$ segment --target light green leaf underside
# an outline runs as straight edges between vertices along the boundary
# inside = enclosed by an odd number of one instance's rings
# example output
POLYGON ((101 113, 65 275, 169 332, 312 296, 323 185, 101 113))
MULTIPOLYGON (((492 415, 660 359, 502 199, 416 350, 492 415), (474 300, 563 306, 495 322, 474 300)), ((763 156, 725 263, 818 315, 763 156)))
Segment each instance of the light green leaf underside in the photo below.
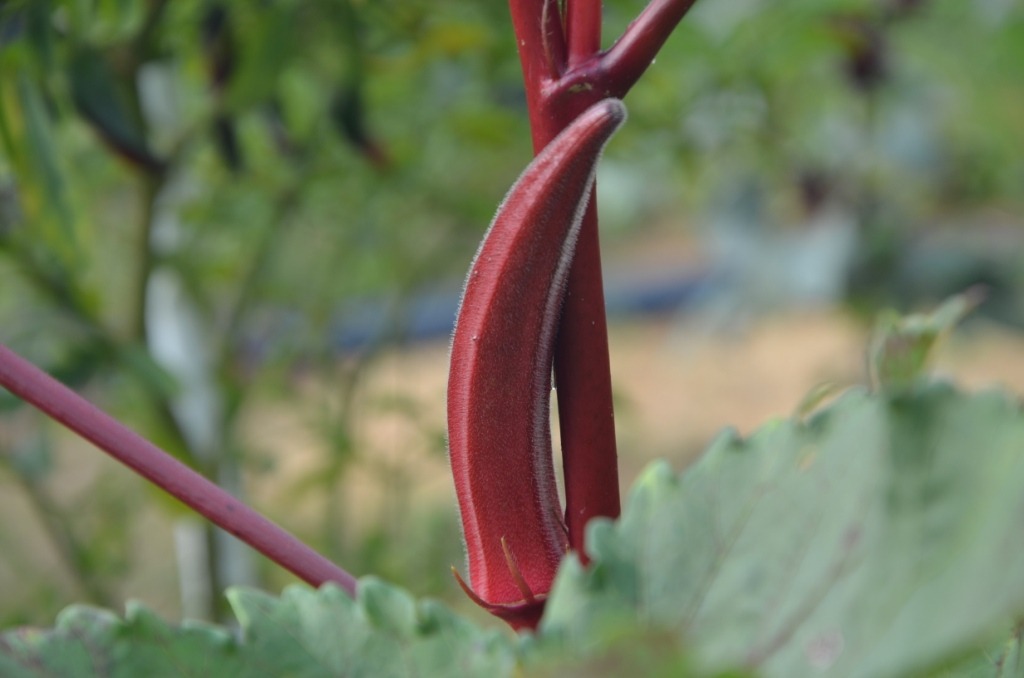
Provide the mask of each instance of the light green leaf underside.
MULTIPOLYGON (((604 625, 627 614, 653 626, 677 630, 705 667, 746 666, 770 676, 884 676, 933 671, 982 647, 997 645, 1024 611, 1024 422, 1018 404, 997 392, 968 397, 941 385, 892 398, 852 392, 806 424, 786 421, 768 425, 747 441, 723 435, 699 462, 679 478, 662 463, 651 467, 636 484, 620 523, 593 523, 588 539, 595 565, 586 572, 573 562, 561 570, 544 622, 544 631, 582 645, 604 625)), ((996 675, 991 655, 986 675, 996 675)))

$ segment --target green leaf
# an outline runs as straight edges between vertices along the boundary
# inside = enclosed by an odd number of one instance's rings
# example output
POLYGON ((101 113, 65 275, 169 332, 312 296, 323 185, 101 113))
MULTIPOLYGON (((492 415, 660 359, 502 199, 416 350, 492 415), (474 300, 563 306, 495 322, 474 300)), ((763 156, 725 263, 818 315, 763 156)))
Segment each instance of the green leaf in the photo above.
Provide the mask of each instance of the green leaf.
POLYGON ((515 662, 515 645, 509 637, 496 630, 483 631, 433 601, 415 602, 408 593, 367 577, 360 582, 358 600, 353 600, 332 585, 316 591, 298 586, 287 589, 279 599, 257 591, 234 589, 227 594, 241 623, 241 637, 215 626, 192 623, 170 625, 139 604, 130 604, 123 620, 108 612, 75 605, 61 613, 53 630, 19 629, 0 635, 0 676, 10 677, 57 675, 67 678, 157 676, 375 676, 484 676, 494 678, 510 674, 515 662))
POLYGON ((232 15, 241 34, 249 37, 239 47, 239 65, 228 86, 228 110, 239 110, 268 99, 277 90, 279 78, 298 47, 295 36, 295 9, 288 3, 273 3, 254 11, 239 12, 232 15))
POLYGON ((619 523, 592 522, 588 537, 593 563, 587 571, 571 560, 559 574, 543 623, 543 632, 580 651, 625 617, 684 636, 703 668, 748 667, 769 676, 889 676, 933 671, 1007 638, 1012 619, 1024 616, 1024 420, 1018 404, 997 392, 968 397, 942 385, 894 396, 851 392, 806 424, 788 421, 769 424, 747 441, 725 434, 692 469, 677 477, 663 463, 653 466, 639 479, 619 523))
POLYGON ((983 288, 976 287, 948 299, 932 312, 901 316, 891 311, 881 314, 874 331, 869 350, 869 366, 873 387, 894 390, 907 389, 925 375, 928 361, 938 341, 947 334, 969 313, 983 301, 985 294, 983 288))
POLYGON ((176 627, 169 625, 140 605, 129 603, 124 621, 109 612, 79 605, 69 607, 58 616, 56 627, 51 630, 19 629, 0 636, 0 675, 8 677, 51 675, 71 678, 99 676, 231 676, 255 675, 245 664, 241 651, 228 631, 211 626, 192 623, 176 627))
POLYGON ((148 146, 142 121, 133 104, 130 89, 124 83, 132 74, 124 75, 116 73, 104 54, 92 48, 82 47, 73 51, 68 68, 68 80, 72 99, 77 111, 90 124, 113 151, 126 160, 154 171, 160 167, 160 160, 155 157, 148 146))
POLYGON ((62 253, 73 252, 76 246, 73 212, 69 203, 68 192, 62 169, 58 160, 59 156, 53 136, 53 125, 37 84, 24 73, 18 73, 16 88, 22 115, 27 149, 35 179, 41 187, 46 210, 54 215, 59 226, 59 231, 53 241, 61 245, 62 253))
POLYGON ((297 587, 287 590, 280 601, 261 593, 247 590, 233 590, 229 597, 243 626, 249 657, 269 675, 351 675, 380 676, 433 675, 485 676, 508 675, 514 662, 511 642, 497 631, 482 631, 438 604, 427 601, 417 604, 407 593, 369 577, 360 581, 358 601, 353 601, 337 588, 327 588, 317 592, 297 587))

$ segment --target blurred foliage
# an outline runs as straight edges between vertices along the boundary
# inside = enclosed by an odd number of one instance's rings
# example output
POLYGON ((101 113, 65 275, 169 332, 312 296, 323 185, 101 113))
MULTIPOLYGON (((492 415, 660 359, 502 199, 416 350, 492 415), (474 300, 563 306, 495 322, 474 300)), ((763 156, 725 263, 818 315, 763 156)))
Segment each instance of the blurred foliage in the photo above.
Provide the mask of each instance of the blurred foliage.
MULTIPOLYGON (((253 397, 269 401, 293 397, 295 374, 338 374, 323 422, 311 425, 326 451, 323 463, 295 491, 336 496, 350 466, 374 455, 353 437, 354 406, 365 366, 381 346, 367 345, 348 368, 335 372, 333 333, 347 306, 368 298, 393 299, 386 342, 400 337, 401 300, 429 280, 457 279, 506 183, 528 156, 529 147, 507 153, 527 132, 517 81, 519 62, 504 33, 504 8, 479 8, 465 3, 257 2, 43 2, 0 4, 0 170, 0 253, 2 339, 70 384, 103 386, 103 404, 211 477, 223 476, 224 459, 256 459, 237 424, 253 397), (198 448, 174 399, 190 387, 152 355, 146 315, 152 313, 154 278, 173 271, 208 346, 217 394, 223 402, 219 456, 212 462, 198 448)), ((323 529, 305 526, 304 533, 353 570, 386 572, 400 579, 429 568, 397 549, 399 529, 434 535, 433 544, 448 545, 434 570, 444 573, 457 554, 457 527, 451 518, 440 521, 447 538, 438 534, 433 517, 370 526, 366 544, 344 538, 345 504, 328 499, 323 529)), ((59 482, 40 481, 57 511, 72 511, 59 482)), ((425 431, 423 455, 443 450, 435 431, 425 431)), ((66 523, 61 540, 85 529, 66 523)), ((374 470, 387 486, 394 468, 374 470)), ((111 545, 127 558, 131 541, 111 545)), ((448 587, 448 578, 436 577, 433 586, 448 587)), ((357 523, 376 520, 363 511, 357 523)))
MULTIPOLYGON (((455 289, 495 206, 531 153, 519 65, 505 4, 446 0, 6 0, 0 11, 0 338, 76 388, 89 387, 103 405, 214 478, 219 473, 195 448, 172 405, 186 385, 153 356, 146 329, 147 291, 159 269, 174 272, 201 324, 217 392, 223 401, 221 456, 256 474, 274 450, 255 449, 241 428, 251 403, 293 403, 299 375, 321 375, 329 384, 320 410, 305 420, 323 455, 290 492, 322 497, 322 515, 300 532, 354 572, 376 572, 426 595, 449 590, 448 565, 459 558, 452 512, 414 510, 402 501, 414 478, 398 463, 379 463, 358 432, 357 421, 379 410, 422 421, 400 402, 362 404, 364 375, 383 345, 402 338, 402 306, 416 289, 455 289), (337 362, 336 330, 367 298, 382 300, 378 312, 390 320, 385 338, 337 362), (369 461, 385 491, 381 511, 360 511, 361 541, 354 538, 343 484, 352 466, 369 461)), ((929 275, 960 290, 979 269, 991 273, 992 304, 1007 297, 1006 318, 1020 311, 1018 297, 999 295, 1024 283, 1019 251, 1002 246, 963 258, 926 259, 921 276, 906 248, 937 223, 973 229, 977 213, 1001 222, 1024 205, 1024 8, 1012 0, 701 0, 628 99, 631 121, 609 150, 602 188, 609 242, 687 215, 713 212, 722 195, 749 181, 762 188, 774 223, 784 223, 828 198, 842 201, 857 213, 861 233, 852 291, 869 299, 909 296, 929 275)), ((114 551, 97 559, 130 569, 132 531, 91 538, 111 508, 63 497, 60 462, 48 462, 31 486, 46 494, 54 512, 77 515, 61 523, 56 539, 114 551)), ((25 483, 19 450, 37 438, 36 423, 7 396, 1 398, 5 479, 25 483)), ((0 619, 47 620, 67 600, 54 595, 6 601, 0 619)), ((636 0, 608 0, 606 36, 618 35, 643 5, 636 0)), ((423 427, 418 455, 443 455, 443 433, 423 427)), ((108 604, 87 589, 109 579, 100 573, 66 596, 108 604)), ((922 284, 923 295, 941 299, 950 291, 922 284)), ((5 536, 3 554, 19 549, 5 536)))
POLYGON ((983 311, 1018 325, 1024 325, 1024 306, 1018 293, 1024 280, 1021 209, 1024 205, 1024 160, 1016 151, 1024 141, 1024 119, 1018 114, 1024 95, 1024 6, 1001 0, 790 0, 780 3, 722 0, 698 3, 630 99, 631 131, 645 135, 650 158, 663 158, 657 147, 672 147, 686 190, 685 203, 711 220, 740 202, 744 220, 784 230, 831 203, 850 211, 857 222, 857 250, 848 278, 848 292, 870 310, 894 301, 904 310, 925 302, 935 302, 978 282, 994 288, 983 311), (761 213, 743 203, 748 186, 762 199, 761 213))

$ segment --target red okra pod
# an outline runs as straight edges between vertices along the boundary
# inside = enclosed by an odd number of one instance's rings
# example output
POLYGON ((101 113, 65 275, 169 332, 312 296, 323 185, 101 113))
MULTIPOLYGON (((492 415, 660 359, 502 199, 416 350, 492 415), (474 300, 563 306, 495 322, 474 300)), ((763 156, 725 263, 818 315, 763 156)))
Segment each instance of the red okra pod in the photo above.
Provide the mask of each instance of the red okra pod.
POLYGON ((468 274, 452 343, 448 395, 449 450, 468 556, 471 595, 479 603, 517 628, 535 626, 560 561, 568 549, 567 533, 557 492, 550 441, 550 401, 552 352, 569 269, 587 200, 593 187, 596 165, 605 144, 625 118, 625 108, 618 99, 604 99, 584 111, 534 159, 507 194, 486 234, 468 274))

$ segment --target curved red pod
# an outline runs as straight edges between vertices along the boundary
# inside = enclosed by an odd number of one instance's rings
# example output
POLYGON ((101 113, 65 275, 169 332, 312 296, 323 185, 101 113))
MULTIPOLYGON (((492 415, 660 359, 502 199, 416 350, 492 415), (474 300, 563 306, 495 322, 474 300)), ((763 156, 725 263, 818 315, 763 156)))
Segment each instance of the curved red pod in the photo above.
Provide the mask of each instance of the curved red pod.
POLYGON ((593 186, 596 164, 608 139, 625 119, 625 108, 618 99, 606 99, 585 110, 532 161, 505 197, 470 267, 452 342, 448 394, 449 454, 460 508, 469 566, 471 594, 476 601, 517 628, 534 627, 568 543, 556 486, 551 449, 549 404, 553 345, 567 276, 585 206, 593 186))

